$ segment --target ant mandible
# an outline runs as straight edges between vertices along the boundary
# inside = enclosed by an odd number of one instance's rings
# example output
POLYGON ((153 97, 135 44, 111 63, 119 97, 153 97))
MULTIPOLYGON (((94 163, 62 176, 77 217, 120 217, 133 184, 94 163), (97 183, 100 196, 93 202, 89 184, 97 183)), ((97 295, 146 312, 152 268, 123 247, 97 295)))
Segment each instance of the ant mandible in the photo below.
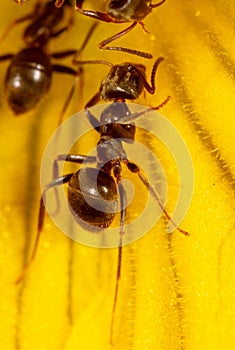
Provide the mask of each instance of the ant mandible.
POLYGON ((169 96, 160 105, 132 114, 126 102, 137 98, 145 89, 152 94, 155 92, 155 77, 157 69, 164 58, 160 57, 154 63, 151 75, 151 86, 147 81, 145 75, 145 66, 126 62, 119 65, 114 65, 106 61, 77 61, 78 64, 97 63, 109 65, 111 69, 106 78, 101 83, 100 90, 85 106, 86 115, 91 125, 99 134, 99 139, 96 150, 97 156, 90 156, 75 154, 64 154, 58 155, 54 162, 54 180, 46 185, 41 195, 38 224, 38 232, 30 259, 16 282, 20 283, 35 257, 39 240, 43 226, 45 214, 46 193, 50 189, 68 183, 68 203, 73 216, 77 222, 88 230, 94 232, 98 230, 107 229, 112 223, 117 212, 118 201, 120 204, 120 217, 117 267, 115 292, 112 312, 110 332, 110 343, 112 343, 115 314, 118 296, 119 284, 121 276, 122 256, 123 236, 125 232, 126 204, 125 190, 122 184, 122 164, 124 164, 130 172, 135 173, 159 205, 167 219, 174 225, 177 230, 186 236, 190 234, 175 224, 161 202, 155 189, 141 172, 137 164, 130 162, 123 146, 123 142, 133 143, 135 138, 135 127, 134 123, 136 119, 142 117, 151 111, 160 109, 168 102, 169 96), (61 176, 58 175, 58 165, 60 161, 82 164, 96 163, 96 167, 90 167, 80 168, 78 171, 61 176), (114 101, 102 111, 99 121, 88 108, 96 103, 101 99, 114 101), (97 204, 93 207, 92 202, 97 204))
POLYGON ((119 38, 128 33, 139 23, 146 32, 144 25, 142 21, 154 8, 158 7, 163 4, 167 0, 161 0, 158 4, 153 4, 151 0, 110 0, 108 6, 107 13, 98 11, 84 10, 82 7, 84 0, 76 0, 76 9, 82 14, 86 16, 91 17, 98 20, 110 23, 123 23, 132 22, 131 25, 114 35, 104 40, 99 43, 99 48, 109 50, 118 50, 123 51, 141 56, 147 58, 152 58, 153 55, 139 51, 121 47, 107 46, 111 42, 119 38))
MULTIPOLYGON (((54 5, 54 1, 49 1, 43 4, 40 2, 36 3, 34 10, 30 13, 14 21, 7 29, 6 34, 17 24, 30 20, 30 22, 23 32, 23 39, 25 43, 25 47, 16 54, 11 53, 0 56, 0 61, 12 60, 11 61, 6 73, 4 86, 7 100, 9 105, 13 112, 17 115, 27 112, 33 109, 49 90, 51 84, 53 72, 68 74, 74 77, 78 77, 78 72, 72 68, 64 65, 52 64, 51 58, 60 59, 76 54, 78 49, 69 50, 48 54, 47 50, 49 41, 53 38, 55 38, 68 29, 73 24, 72 8, 69 1, 65 1, 65 7, 57 9, 54 5), (66 24, 62 26, 60 25, 66 16, 66 9, 70 10, 70 15, 66 24)), ((92 26, 82 46, 82 50, 88 41, 95 27, 96 26, 92 26)))

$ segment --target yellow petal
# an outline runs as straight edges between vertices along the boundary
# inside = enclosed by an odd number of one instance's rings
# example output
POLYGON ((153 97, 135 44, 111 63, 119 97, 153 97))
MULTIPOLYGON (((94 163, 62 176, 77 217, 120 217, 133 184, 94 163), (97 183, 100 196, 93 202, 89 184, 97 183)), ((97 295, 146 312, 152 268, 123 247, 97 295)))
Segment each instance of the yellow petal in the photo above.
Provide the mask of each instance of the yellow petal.
MULTIPOLYGON (((119 41, 122 45, 152 52, 155 57, 166 57, 157 73, 157 93, 141 103, 160 104, 168 94, 173 98, 161 112, 179 131, 186 143, 192 157, 195 178, 192 205, 181 226, 192 234, 188 238, 176 231, 171 235, 166 233, 167 222, 163 219, 143 238, 123 248, 123 261, 114 327, 113 348, 130 350, 233 349, 235 342, 234 328, 235 324, 234 197, 234 100, 234 5, 227 1, 204 1, 190 2, 170 0, 152 12, 144 23, 151 34, 143 33, 140 26, 119 41)), ((0 149, 1 159, 0 188, 0 270, 0 342, 3 350, 18 349, 74 350, 78 349, 109 350, 110 327, 116 277, 117 249, 95 249, 75 243, 58 231, 51 220, 47 218, 35 260, 21 285, 17 286, 13 283, 21 272, 30 253, 35 239, 40 191, 39 180, 41 157, 49 139, 55 129, 63 101, 72 83, 72 79, 57 75, 54 79, 50 92, 37 109, 28 115, 15 118, 6 105, 2 87, 1 94, 1 128, 0 149)), ((83 59, 104 58, 116 63, 125 60, 147 64, 147 75, 149 82, 152 63, 140 58, 116 52, 98 51, 97 43, 123 27, 101 23, 83 55, 83 59)), ((168 185, 167 211, 173 212, 178 194, 179 180, 176 166, 167 152, 158 142, 139 132, 138 139, 156 152, 166 173, 168 185)), ((51 43, 50 50, 62 50, 68 47, 79 47, 92 21, 76 14, 76 26, 51 43)), ((100 81, 107 72, 107 67, 86 67, 82 106, 97 91, 100 81)), ((1 6, 1 32, 14 19, 32 9, 33 1, 29 1, 19 8, 12 0, 1 6)), ((19 40, 23 25, 18 25, 1 44, 1 54, 18 50, 22 44, 19 40)), ((1 63, 0 69, 2 86, 7 63, 1 63)), ((73 102, 70 113, 76 110, 78 102, 73 102)), ((86 8, 93 8, 89 1, 86 8)), ((136 212, 141 204, 136 204, 136 212)), ((138 188, 139 182, 134 180, 138 188)))

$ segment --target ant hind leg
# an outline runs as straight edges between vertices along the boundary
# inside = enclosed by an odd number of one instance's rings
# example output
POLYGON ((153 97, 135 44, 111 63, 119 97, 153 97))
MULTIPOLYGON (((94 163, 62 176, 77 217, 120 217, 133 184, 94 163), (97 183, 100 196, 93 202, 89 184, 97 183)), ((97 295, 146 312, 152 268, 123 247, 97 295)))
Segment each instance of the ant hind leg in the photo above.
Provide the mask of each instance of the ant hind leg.
POLYGON ((158 194, 157 193, 154 188, 148 181, 140 171, 139 167, 134 163, 130 162, 128 160, 125 162, 127 167, 131 172, 136 173, 141 181, 148 190, 153 197, 157 202, 159 206, 162 210, 168 221, 172 223, 176 230, 183 234, 187 236, 189 236, 189 232, 185 231, 174 222, 171 217, 166 210, 161 202, 161 201, 158 194))

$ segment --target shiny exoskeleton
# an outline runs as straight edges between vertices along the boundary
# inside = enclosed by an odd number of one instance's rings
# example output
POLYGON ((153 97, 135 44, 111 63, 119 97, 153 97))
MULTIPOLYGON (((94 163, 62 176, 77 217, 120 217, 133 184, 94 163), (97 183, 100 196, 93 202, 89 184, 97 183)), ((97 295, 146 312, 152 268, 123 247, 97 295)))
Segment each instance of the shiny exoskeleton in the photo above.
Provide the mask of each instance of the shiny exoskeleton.
POLYGON ((163 4, 165 0, 160 1, 160 2, 155 4, 150 0, 113 0, 109 1, 107 11, 106 13, 98 11, 86 10, 82 8, 83 6, 84 0, 76 0, 76 9, 82 14, 86 16, 91 17, 98 20, 110 23, 124 23, 131 22, 130 26, 114 35, 99 43, 99 48, 103 49, 112 50, 120 50, 124 51, 147 58, 152 58, 152 54, 144 53, 143 52, 126 48, 107 46, 109 43, 117 39, 131 31, 138 23, 145 29, 144 25, 142 21, 154 8, 158 7, 163 4))
POLYGON ((22 36, 26 46, 16 54, 11 53, 0 56, 0 61, 11 60, 6 73, 4 87, 7 100, 9 105, 13 112, 17 115, 24 113, 33 109, 49 90, 51 83, 53 72, 57 72, 71 75, 75 77, 78 73, 72 68, 67 66, 54 64, 52 62, 52 58, 59 59, 75 54, 78 50, 70 50, 48 54, 48 44, 51 39, 57 37, 71 26, 72 22, 72 7, 67 0, 64 7, 58 9, 54 5, 54 1, 50 1, 45 3, 38 2, 32 12, 14 21, 7 29, 6 34, 14 26, 25 21, 30 21, 24 31, 22 36), (71 13, 67 19, 65 14, 68 9, 71 13), (64 25, 63 23, 65 16, 67 21, 64 25))
POLYGON ((26 1, 24 0, 15 0, 16 3, 20 5, 21 5, 26 1))
POLYGON ((95 232, 106 229, 111 225, 118 210, 118 201, 120 205, 120 221, 118 249, 118 262, 116 278, 116 284, 110 331, 110 343, 112 343, 113 326, 118 295, 118 287, 121 274, 122 252, 122 243, 124 231, 126 212, 126 194, 122 182, 122 165, 124 164, 130 172, 135 173, 156 201, 169 221, 173 223, 178 231, 188 236, 188 233, 175 224, 163 206, 156 191, 141 172, 139 167, 134 163, 130 162, 124 148, 124 143, 133 143, 135 139, 135 127, 134 122, 138 118, 148 114, 152 109, 156 110, 168 103, 169 97, 160 105, 132 114, 126 101, 136 99, 145 89, 152 94, 155 92, 155 77, 157 69, 163 58, 158 58, 153 65, 150 85, 146 79, 144 65, 126 63, 115 65, 105 61, 78 61, 77 64, 96 63, 104 63, 112 67, 106 78, 102 81, 99 92, 86 104, 86 115, 90 123, 99 135, 96 151, 96 156, 90 156, 75 154, 59 154, 54 162, 54 180, 45 186, 41 197, 38 226, 38 233, 32 255, 17 283, 21 281, 31 263, 35 257, 38 243, 43 224, 45 213, 46 194, 48 190, 67 183, 68 187, 67 193, 69 206, 73 216, 80 225, 90 231, 95 232), (58 165, 59 161, 88 164, 95 163, 95 167, 84 167, 75 172, 59 177, 58 172, 58 165), (89 108, 101 99, 113 101, 110 105, 104 109, 100 116, 99 120, 93 115, 89 108))

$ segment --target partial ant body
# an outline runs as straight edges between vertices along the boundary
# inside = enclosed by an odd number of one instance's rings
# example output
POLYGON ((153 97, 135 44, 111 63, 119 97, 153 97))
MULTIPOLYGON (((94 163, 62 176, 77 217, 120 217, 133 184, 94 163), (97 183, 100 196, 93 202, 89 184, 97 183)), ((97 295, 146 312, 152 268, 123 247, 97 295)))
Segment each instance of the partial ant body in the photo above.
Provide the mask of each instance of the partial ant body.
MULTIPOLYGON (((9 34, 10 30, 18 24, 28 21, 30 22, 24 31, 22 38, 26 45, 30 45, 30 43, 34 43, 34 45, 47 42, 52 38, 59 36, 62 32, 66 31, 73 25, 73 21, 74 17, 73 7, 70 0, 65 0, 63 8, 55 8, 55 0, 50 0, 44 3, 38 0, 35 5, 33 11, 28 13, 23 16, 19 18, 14 20, 6 29, 2 37, 3 39, 9 34), (62 24, 64 21, 68 22, 64 25, 62 24)), ((22 1, 20 2, 17 0, 18 3, 22 3, 22 1)))
POLYGON ((19 5, 24 5, 22 4, 26 1, 24 0, 13 0, 19 5))
MULTIPOLYGON (((4 86, 7 100, 10 107, 16 115, 32 110, 48 91, 50 87, 52 78, 52 73, 55 72, 72 75, 77 78, 78 72, 72 68, 67 66, 55 64, 51 62, 52 58, 61 59, 76 54, 77 50, 70 50, 48 54, 47 50, 49 41, 53 38, 56 38, 70 27, 73 21, 71 13, 69 16, 68 21, 65 25, 61 26, 65 16, 66 8, 73 10, 68 0, 63 7, 58 9, 54 6, 54 0, 43 4, 40 2, 35 5, 34 11, 14 21, 8 28, 6 34, 14 26, 25 21, 30 20, 30 22, 24 31, 23 35, 23 39, 25 43, 25 47, 14 55, 13 53, 0 56, 0 61, 12 60, 11 61, 6 73, 4 86)), ((84 48, 85 44, 90 37, 95 27, 94 25, 89 32, 82 47, 84 48)))
POLYGON ((73 216, 80 225, 90 231, 96 232, 108 228, 112 223, 117 212, 118 201, 120 205, 120 215, 118 253, 118 261, 116 279, 116 284, 110 331, 110 340, 112 344, 112 337, 119 284, 121 273, 123 236, 125 232, 126 204, 126 194, 122 182, 122 164, 124 164, 130 172, 135 173, 156 201, 169 221, 171 221, 177 230, 185 235, 190 235, 174 223, 162 204, 156 191, 141 172, 137 164, 130 162, 123 146, 123 142, 133 143, 135 139, 135 127, 134 123, 136 119, 144 116, 152 110, 157 110, 165 105, 168 101, 169 97, 158 106, 132 114, 126 102, 137 98, 145 89, 152 94, 155 92, 155 77, 157 69, 163 58, 158 58, 153 65, 151 76, 151 86, 145 78, 145 66, 126 62, 118 66, 105 61, 77 61, 78 65, 89 63, 101 63, 111 66, 110 72, 101 84, 100 90, 86 105, 86 115, 91 125, 99 134, 99 139, 96 150, 97 156, 89 156, 74 154, 59 154, 54 162, 54 180, 45 186, 41 195, 37 236, 32 254, 17 283, 21 281, 35 257, 38 244, 43 225, 45 213, 46 194, 48 190, 68 183, 68 203, 73 216), (58 161, 89 164, 94 162, 97 167, 84 167, 74 173, 58 176, 58 161), (88 108, 97 103, 100 99, 113 101, 110 105, 103 110, 99 121, 88 108))
POLYGON ((156 4, 153 4, 151 0, 110 0, 108 6, 107 13, 98 11, 84 10, 82 7, 84 0, 76 0, 76 9, 82 14, 93 18, 102 21, 110 23, 124 23, 131 22, 130 26, 114 35, 99 43, 99 48, 109 50, 119 50, 124 51, 147 58, 152 58, 152 54, 144 53, 139 51, 133 50, 126 48, 106 46, 111 42, 119 38, 128 33, 139 23, 146 32, 144 25, 142 21, 153 9, 163 4, 166 0, 163 0, 156 4))
MULTIPOLYGON (((54 3, 57 8, 59 8, 67 1, 65 0, 54 0, 54 3)), ((23 5, 26 0, 13 0, 19 5, 23 5)))

